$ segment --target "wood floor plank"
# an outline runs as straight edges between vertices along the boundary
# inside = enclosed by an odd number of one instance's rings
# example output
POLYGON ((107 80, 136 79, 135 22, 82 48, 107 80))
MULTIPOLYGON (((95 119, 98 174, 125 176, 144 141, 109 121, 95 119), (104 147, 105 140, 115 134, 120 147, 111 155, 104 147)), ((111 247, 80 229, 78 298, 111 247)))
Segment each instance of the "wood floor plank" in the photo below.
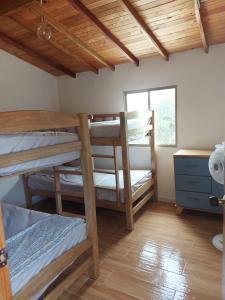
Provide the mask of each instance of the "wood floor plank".
POLYGON ((60 298, 60 300, 172 300, 220 300, 221 278, 221 253, 212 246, 211 241, 214 235, 222 231, 222 216, 198 212, 185 211, 182 216, 175 215, 175 208, 169 204, 154 203, 149 205, 140 213, 136 215, 134 232, 127 232, 124 228, 123 215, 112 211, 100 209, 97 212, 100 247, 100 277, 95 281, 88 280, 79 290, 77 283, 72 284, 60 298))

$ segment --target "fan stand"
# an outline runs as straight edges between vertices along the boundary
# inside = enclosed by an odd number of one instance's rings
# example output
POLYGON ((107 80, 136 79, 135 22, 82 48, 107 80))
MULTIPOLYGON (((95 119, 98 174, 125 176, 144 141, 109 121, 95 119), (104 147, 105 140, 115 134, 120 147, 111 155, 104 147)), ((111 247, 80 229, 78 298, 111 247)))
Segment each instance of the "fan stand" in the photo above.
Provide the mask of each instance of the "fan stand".
POLYGON ((222 252, 223 250, 223 234, 218 234, 214 236, 212 240, 212 243, 215 248, 222 252))

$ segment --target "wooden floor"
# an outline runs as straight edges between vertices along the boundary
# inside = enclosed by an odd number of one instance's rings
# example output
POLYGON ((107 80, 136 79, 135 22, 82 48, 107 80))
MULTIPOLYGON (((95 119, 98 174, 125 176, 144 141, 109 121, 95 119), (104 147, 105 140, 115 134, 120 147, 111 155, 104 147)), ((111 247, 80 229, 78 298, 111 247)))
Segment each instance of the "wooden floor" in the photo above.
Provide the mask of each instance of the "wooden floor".
POLYGON ((80 288, 86 278, 81 278, 80 282, 74 284, 61 295, 60 300, 133 300, 137 299, 152 300, 179 300, 187 299, 197 300, 220 299, 221 263, 222 254, 212 247, 211 240, 214 235, 222 231, 222 216, 197 212, 186 212, 181 216, 176 216, 174 208, 165 204, 149 204, 139 215, 135 223, 135 230, 131 233, 125 232, 123 215, 105 210, 98 210, 98 221, 101 265, 100 266, 100 277, 95 281, 89 280, 80 288))

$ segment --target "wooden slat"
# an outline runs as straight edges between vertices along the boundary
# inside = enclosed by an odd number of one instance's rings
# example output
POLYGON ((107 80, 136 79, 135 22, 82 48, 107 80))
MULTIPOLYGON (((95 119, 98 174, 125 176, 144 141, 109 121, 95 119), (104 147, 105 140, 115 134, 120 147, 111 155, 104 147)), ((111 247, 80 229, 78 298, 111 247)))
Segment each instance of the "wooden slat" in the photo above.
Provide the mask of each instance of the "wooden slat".
MULTIPOLYGON (((68 56, 72 58, 86 66, 92 71, 96 74, 98 74, 98 69, 90 63, 84 59, 83 59, 81 55, 78 55, 72 51, 68 49, 62 44, 55 39, 54 34, 53 35, 50 40, 46 41, 68 56)), ((18 14, 14 15, 10 15, 10 18, 20 25, 21 26, 32 32, 36 35, 37 25, 36 25, 32 22, 25 19, 18 14)))
POLYGON ((134 226, 133 214, 132 209, 132 201, 131 182, 130 167, 128 139, 128 135, 127 120, 125 112, 121 112, 120 115, 121 136, 122 156, 123 175, 124 181, 124 196, 125 200, 126 216, 126 221, 127 229, 131 231, 133 230, 134 226))
POLYGON ((86 251, 91 247, 91 244, 89 240, 85 240, 78 245, 72 248, 57 258, 50 264, 40 272, 31 280, 29 281, 27 285, 14 296, 13 300, 29 300, 48 283, 64 270, 64 268, 68 266, 73 262, 74 262, 76 258, 86 251))
POLYGON ((61 215, 63 210, 62 209, 62 195, 61 186, 60 175, 58 171, 57 173, 57 167, 54 167, 53 170, 54 180, 55 188, 55 192, 56 208, 57 214, 61 215))
POLYGON ((121 145, 121 139, 119 138, 99 138, 91 137, 91 145, 108 146, 113 146, 113 145, 117 146, 121 145))
POLYGON ((35 58, 39 60, 40 62, 48 65, 59 71, 64 73, 71 77, 75 78, 76 77, 76 73, 57 62, 56 62, 49 58, 35 51, 31 48, 24 45, 20 42, 10 37, 4 33, 2 32, 0 32, 0 39, 6 43, 13 46, 14 47, 35 58))
POLYGON ((78 116, 74 114, 72 115, 59 112, 55 112, 42 110, 17 110, 19 111, 0 112, 0 134, 9 134, 17 132, 17 133, 21 132, 34 131, 46 130, 55 129, 68 128, 80 126, 80 121, 78 116))
POLYGON ((152 191, 148 194, 136 204, 133 208, 133 212, 134 216, 147 202, 154 196, 154 191, 152 191))
POLYGON ((132 201, 133 203, 140 197, 149 189, 153 186, 154 182, 154 180, 150 178, 148 181, 147 181, 136 190, 132 195, 132 201))
POLYGON ((116 188, 116 192, 117 202, 120 202, 120 191, 119 174, 118 157, 118 155, 117 146, 113 146, 114 160, 114 164, 115 176, 116 188))
POLYGON ((85 219, 87 218, 83 215, 70 212, 63 211, 61 214, 62 216, 69 217, 73 217, 85 219))
POLYGON ((111 70, 115 70, 115 66, 111 64, 103 58, 95 51, 88 46, 87 44, 82 41, 74 34, 70 33, 68 29, 62 24, 60 23, 54 18, 47 14, 41 9, 37 6, 33 6, 32 5, 31 10, 38 15, 44 15, 47 19, 49 23, 52 26, 58 31, 62 34, 73 43, 83 50, 85 52, 89 54, 89 55, 97 60, 105 66, 111 69, 111 70))
POLYGON ((0 167, 2 168, 30 161, 39 159, 64 153, 71 152, 78 150, 80 150, 82 146, 80 142, 69 142, 71 143, 67 143, 55 145, 44 147, 18 152, 2 155, 0 155, 0 167))
POLYGON ((169 54, 154 34, 153 32, 143 19, 138 12, 129 1, 130 0, 119 0, 119 1, 124 8, 129 14, 142 31, 151 42, 162 57, 163 56, 167 61, 169 58, 169 54))
MULTIPOLYGON (((29 189, 29 192, 33 195, 38 195, 50 198, 55 198, 55 193, 50 191, 45 190, 33 189, 29 189)), ((63 196, 71 196, 70 200, 72 201, 75 197, 82 198, 84 197, 84 193, 80 191, 68 191, 68 192, 63 190, 62 192, 63 196)))
MULTIPOLYGON (((8 263, 5 267, 1 268, 0 269, 0 299, 3 300, 11 300, 12 298, 11 286, 10 281, 10 277, 8 263)), ((0 249, 2 249, 6 248, 5 240, 4 235, 4 230, 3 219, 1 205, 0 203, 0 249)))
POLYGON ((115 175, 116 174, 115 171, 111 170, 103 169, 94 169, 93 172, 96 173, 108 174, 115 175))
POLYGON ((26 208, 28 208, 28 209, 32 207, 32 193, 31 195, 28 183, 29 178, 29 174, 24 174, 22 175, 24 190, 26 202, 26 208))
POLYGON ((98 241, 97 229, 96 212, 96 202, 94 186, 93 172, 92 167, 91 148, 90 141, 89 128, 88 115, 84 114, 80 114, 80 119, 81 125, 79 128, 79 134, 82 141, 82 145, 83 149, 81 157, 81 166, 83 173, 83 186, 84 194, 85 212, 87 228, 87 237, 91 240, 92 248, 93 267, 91 277, 97 278, 99 274, 99 264, 98 241))
POLYGON ((98 154, 92 154, 92 157, 95 158, 101 158, 110 159, 114 159, 114 155, 110 155, 98 154))
POLYGON ((60 283, 57 286, 50 294, 46 295, 45 300, 54 300, 58 299, 67 288, 85 273, 90 269, 93 263, 93 262, 92 258, 87 258, 82 264, 82 265, 77 268, 76 269, 76 270, 69 275, 60 283))
POLYGON ((200 0, 194 0, 195 2, 195 12, 196 18, 200 33, 202 44, 205 52, 208 53, 208 44, 206 34, 205 26, 204 26, 202 14, 201 9, 201 4, 200 0))
POLYGON ((62 166, 60 166, 54 171, 59 173, 61 174, 76 175, 82 175, 82 171, 80 170, 78 170, 72 167, 62 166))
POLYGON ((128 58, 138 66, 139 66, 139 61, 137 57, 117 38, 98 18, 80 1, 78 0, 70 0, 70 2, 75 9, 77 10, 90 20, 102 33, 120 49, 128 58))
POLYGON ((5 15, 6 15, 15 11, 19 8, 20 8, 25 5, 30 4, 35 1, 33 0, 0 0, 0 16, 5 15))

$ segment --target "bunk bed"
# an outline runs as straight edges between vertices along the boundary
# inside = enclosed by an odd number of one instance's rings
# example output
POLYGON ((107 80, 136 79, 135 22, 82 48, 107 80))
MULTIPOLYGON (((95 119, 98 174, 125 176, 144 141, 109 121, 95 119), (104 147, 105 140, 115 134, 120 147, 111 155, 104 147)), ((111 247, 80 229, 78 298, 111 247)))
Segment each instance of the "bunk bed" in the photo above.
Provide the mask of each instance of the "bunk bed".
POLYGON ((84 187, 85 216, 80 217, 79 215, 64 212, 58 200, 58 211, 62 215, 52 215, 14 206, 7 204, 0 204, 0 300, 30 300, 36 299, 45 292, 47 300, 56 299, 60 296, 63 290, 83 274, 89 272, 94 279, 98 276, 98 250, 95 199, 93 183, 90 141, 87 115, 72 115, 55 112, 43 111, 17 111, 13 112, 0 112, 0 139, 1 143, 0 156, 0 176, 1 180, 7 177, 30 173, 50 166, 56 168, 62 164, 81 157, 81 165, 84 187), (61 130, 61 128, 73 128, 78 134, 48 131, 46 130, 61 130), (54 284, 57 279, 58 285, 54 284))
MULTIPOLYGON (((157 198, 157 185, 156 162, 155 142, 154 111, 132 111, 127 113, 121 112, 118 114, 97 114, 92 116, 92 124, 90 132, 91 140, 91 145, 96 146, 111 146, 113 149, 113 155, 111 156, 99 154, 93 155, 93 158, 112 159, 114 162, 114 172, 111 172, 115 175, 117 201, 108 207, 108 204, 102 203, 102 206, 125 212, 127 229, 133 230, 134 224, 134 215, 152 198, 157 198), (151 165, 151 169, 135 182, 135 180, 133 181, 134 174, 142 174, 137 170, 131 170, 130 166, 129 147, 140 146, 139 140, 144 137, 149 137, 149 145, 151 165), (124 196, 124 203, 120 199, 120 185, 119 178, 118 155, 117 148, 121 146, 124 196)), ((102 172, 102 170, 94 170, 96 172, 102 172)))
MULTIPOLYGON (((126 223, 129 230, 133 230, 133 217, 147 201, 154 197, 156 200, 157 194, 157 187, 156 164, 155 152, 154 129, 154 111, 141 112, 136 111, 127 113, 123 112, 116 114, 100 114, 91 116, 90 132, 91 140, 91 144, 97 146, 109 146, 113 148, 113 155, 103 154, 92 154, 93 165, 96 193, 96 206, 115 210, 126 213, 126 223), (148 137, 149 145, 151 165, 151 170, 130 170, 129 147, 139 145, 135 142, 144 137, 148 137), (114 170, 96 169, 94 160, 97 159, 113 159, 114 170), (119 169, 118 154, 118 146, 122 151, 122 170, 119 169)), ((31 174, 26 182, 28 194, 28 198, 31 199, 33 195, 38 195, 50 197, 54 197, 55 193, 54 181, 58 181, 58 194, 66 200, 82 202, 83 193, 79 167, 71 167, 65 166, 59 168, 52 173, 51 169, 40 173, 31 174)))

